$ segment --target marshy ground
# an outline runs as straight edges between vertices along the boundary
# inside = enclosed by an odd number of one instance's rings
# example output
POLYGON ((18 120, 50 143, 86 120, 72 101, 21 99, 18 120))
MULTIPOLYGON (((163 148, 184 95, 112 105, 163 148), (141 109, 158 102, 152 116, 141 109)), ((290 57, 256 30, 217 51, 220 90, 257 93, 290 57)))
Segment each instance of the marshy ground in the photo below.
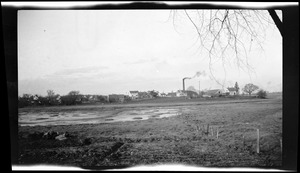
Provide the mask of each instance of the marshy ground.
POLYGON ((214 100, 201 100, 160 101, 152 101, 127 104, 72 106, 37 108, 25 108, 19 109, 19 164, 48 164, 85 167, 111 167, 120 166, 129 167, 139 165, 176 163, 194 166, 215 167, 264 167, 279 168, 282 164, 280 139, 282 139, 282 99, 278 98, 239 100, 234 99, 214 100), (54 138, 46 138, 41 135, 52 131, 61 134, 67 134, 65 140, 58 140, 54 138), (260 132, 260 150, 257 154, 257 128, 260 132))

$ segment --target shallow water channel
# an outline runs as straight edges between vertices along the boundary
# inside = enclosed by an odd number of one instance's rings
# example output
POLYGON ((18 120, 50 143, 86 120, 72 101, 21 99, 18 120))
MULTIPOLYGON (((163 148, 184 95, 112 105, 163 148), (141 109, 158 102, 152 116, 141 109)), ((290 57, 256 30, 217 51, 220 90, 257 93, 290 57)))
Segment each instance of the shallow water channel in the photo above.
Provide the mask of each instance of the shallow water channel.
POLYGON ((19 112, 19 125, 24 126, 30 126, 43 125, 41 126, 50 125, 59 125, 82 124, 105 123, 110 123, 124 121, 133 121, 146 120, 152 118, 160 118, 174 116, 180 114, 182 108, 176 107, 157 107, 153 108, 120 108, 104 110, 98 111, 100 110, 95 110, 65 111, 58 112, 44 111, 36 112, 32 111, 26 112, 19 112))

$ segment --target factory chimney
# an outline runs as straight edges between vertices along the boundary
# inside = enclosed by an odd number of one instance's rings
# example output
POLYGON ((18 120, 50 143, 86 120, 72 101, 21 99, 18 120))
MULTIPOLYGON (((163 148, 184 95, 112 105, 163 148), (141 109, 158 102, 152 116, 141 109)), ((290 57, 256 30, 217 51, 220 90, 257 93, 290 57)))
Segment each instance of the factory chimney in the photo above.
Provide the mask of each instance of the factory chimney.
POLYGON ((185 91, 185 79, 192 79, 190 77, 186 77, 184 78, 183 79, 183 91, 185 91))

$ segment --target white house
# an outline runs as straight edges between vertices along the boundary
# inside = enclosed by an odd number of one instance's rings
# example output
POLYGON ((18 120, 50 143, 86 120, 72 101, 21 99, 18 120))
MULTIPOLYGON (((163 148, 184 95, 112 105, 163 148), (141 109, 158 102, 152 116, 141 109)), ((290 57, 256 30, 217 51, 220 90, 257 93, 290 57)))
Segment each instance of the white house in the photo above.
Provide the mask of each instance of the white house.
POLYGON ((176 93, 176 97, 183 97, 187 96, 187 93, 182 91, 183 90, 178 90, 176 93))
POLYGON ((161 97, 166 97, 168 95, 164 93, 164 92, 162 93, 158 93, 158 96, 161 97))
POLYGON ((203 95, 201 96, 204 97, 218 97, 222 95, 226 95, 226 93, 230 92, 226 89, 212 89, 214 90, 209 90, 205 91, 203 95))
POLYGON ((132 99, 137 99, 139 96, 138 92, 139 93, 138 91, 130 91, 130 95, 132 99))
POLYGON ((229 95, 236 95, 237 93, 235 88, 233 87, 230 88, 230 87, 227 88, 229 92, 229 95))

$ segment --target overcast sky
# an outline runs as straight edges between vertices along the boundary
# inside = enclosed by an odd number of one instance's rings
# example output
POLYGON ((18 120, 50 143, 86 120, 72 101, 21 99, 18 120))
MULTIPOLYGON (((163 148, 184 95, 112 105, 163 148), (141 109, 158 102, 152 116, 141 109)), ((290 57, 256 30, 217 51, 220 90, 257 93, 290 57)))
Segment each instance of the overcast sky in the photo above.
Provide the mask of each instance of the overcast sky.
MULTIPOLYGON (((170 10, 53 10, 19 10, 18 15, 18 76, 19 96, 25 93, 45 95, 48 89, 52 89, 55 93, 63 95, 73 90, 77 90, 84 94, 127 94, 132 90, 144 91, 155 90, 162 92, 176 91, 182 88, 182 77, 193 77, 197 72, 205 71, 206 75, 202 75, 186 81, 186 88, 190 86, 198 89, 200 80, 200 90, 222 88, 218 83, 210 78, 208 53, 199 50, 199 43, 196 30, 186 16, 179 16, 173 24, 173 18, 169 18, 170 10)), ((225 66, 226 76, 221 65, 215 64, 213 73, 216 78, 224 81, 226 87, 232 87, 236 81, 242 87, 249 82, 269 91, 282 91, 282 38, 276 26, 267 28, 265 41, 262 49, 254 48, 248 52, 250 65, 254 68, 255 73, 247 72, 240 69, 233 64, 225 66)))

